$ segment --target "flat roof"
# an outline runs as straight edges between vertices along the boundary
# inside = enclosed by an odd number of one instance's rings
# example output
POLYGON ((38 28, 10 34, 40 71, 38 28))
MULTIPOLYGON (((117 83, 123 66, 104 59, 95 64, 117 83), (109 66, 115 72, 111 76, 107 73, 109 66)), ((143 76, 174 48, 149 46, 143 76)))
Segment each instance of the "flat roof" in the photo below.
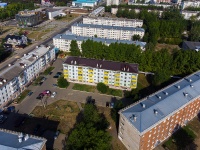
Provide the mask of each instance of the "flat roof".
POLYGON ((127 27, 115 26, 102 25, 88 24, 80 24, 76 23, 71 26, 74 26, 82 27, 93 28, 97 28, 110 29, 108 30, 112 29, 117 30, 121 30, 136 31, 144 32, 146 31, 142 28, 127 27))
POLYGON ((85 18, 92 19, 105 20, 114 20, 119 21, 117 20, 122 21, 126 21, 135 22, 135 21, 139 22, 143 22, 143 20, 138 19, 134 19, 120 18, 116 18, 102 17, 96 17, 88 16, 84 16, 83 19, 85 18))
POLYGON ((107 70, 119 71, 123 72, 138 73, 138 64, 132 63, 119 62, 104 60, 91 59, 79 57, 70 56, 65 60, 64 64, 74 65, 81 66, 85 66, 95 68, 107 70))
POLYGON ((200 94, 200 71, 198 71, 164 88, 151 95, 148 96, 140 101, 129 106, 121 110, 120 111, 120 112, 140 133, 144 132, 144 131, 149 129, 154 126, 158 122, 167 118, 177 111, 179 109, 188 103, 192 100, 197 98, 200 94), (134 117, 136 117, 136 120, 134 120, 134 117))
POLYGON ((26 134, 22 134, 21 133, 8 130, 2 129, 0 129, 0 149, 3 150, 11 150, 22 149, 26 149, 33 150, 38 149, 38 150, 43 148, 47 140, 43 138, 35 136, 29 135, 27 140, 24 139, 26 134), (21 134, 22 137, 22 142, 19 142, 19 137, 17 137, 21 134))
POLYGON ((121 40, 110 39, 100 38, 90 37, 80 36, 73 34, 59 34, 55 36, 54 39, 59 39, 74 40, 79 41, 94 40, 92 41, 100 42, 108 44, 115 43, 120 43, 133 44, 137 45, 141 47, 145 47, 146 46, 146 42, 137 41, 121 40))
MULTIPOLYGON (((41 46, 37 48, 20 58, 13 64, 10 64, 12 65, 5 68, 6 69, 1 70, 0 74, 0 78, 2 79, 6 79, 7 81, 8 82, 12 80, 13 80, 13 78, 17 77, 22 71, 26 69, 26 68, 21 68, 23 67, 19 64, 26 64, 26 67, 27 67, 33 64, 37 59, 34 57, 32 56, 38 56, 38 58, 42 56, 50 50, 48 48, 44 46, 41 46)), ((3 83, 1 86, 0 84, 0 88, 5 85, 3 83)))

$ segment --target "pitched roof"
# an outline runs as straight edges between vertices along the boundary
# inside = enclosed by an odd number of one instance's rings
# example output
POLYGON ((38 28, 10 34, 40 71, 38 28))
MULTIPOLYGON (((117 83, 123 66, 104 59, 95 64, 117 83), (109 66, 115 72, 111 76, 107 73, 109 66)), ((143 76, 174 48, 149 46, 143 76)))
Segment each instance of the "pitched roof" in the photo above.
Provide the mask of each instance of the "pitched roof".
POLYGON ((71 65, 84 66, 95 68, 98 68, 108 70, 121 71, 134 73, 138 73, 138 64, 129 63, 119 62, 110 61, 104 60, 90 59, 78 57, 69 56, 65 61, 64 63, 67 64, 71 65))
POLYGON ((80 24, 76 23, 71 26, 74 26, 82 27, 95 28, 100 28, 107 29, 111 30, 109 29, 119 30, 123 30, 128 31, 126 30, 131 31, 137 31, 144 32, 146 31, 142 28, 127 27, 115 26, 102 25, 88 24, 80 24))
POLYGON ((190 49, 195 50, 195 49, 199 49, 200 47, 200 42, 184 41, 183 43, 190 49))
POLYGON ((121 114, 125 116, 128 121, 141 133, 155 125, 155 124, 163 119, 166 119, 170 114, 175 112, 180 108, 194 99, 200 95, 200 88, 198 88, 200 85, 200 71, 197 72, 185 78, 180 80, 177 82, 172 84, 165 88, 160 90, 153 94, 145 98, 137 103, 131 105, 121 110, 120 111, 121 114), (132 118, 136 117, 136 121, 132 118))
POLYGON ((22 135, 22 142, 19 142, 19 137, 17 137, 21 134, 19 132, 15 132, 3 129, 0 129, 0 149, 3 150, 8 150, 25 149, 31 150, 42 149, 44 147, 47 140, 43 138, 30 135, 29 136, 29 137, 26 141, 25 139, 25 135, 22 135))
POLYGON ((103 17, 96 17, 88 16, 84 16, 83 19, 92 19, 105 20, 110 20, 119 21, 123 21, 136 22, 143 22, 143 20, 137 19, 133 19, 121 18, 117 18, 103 17))

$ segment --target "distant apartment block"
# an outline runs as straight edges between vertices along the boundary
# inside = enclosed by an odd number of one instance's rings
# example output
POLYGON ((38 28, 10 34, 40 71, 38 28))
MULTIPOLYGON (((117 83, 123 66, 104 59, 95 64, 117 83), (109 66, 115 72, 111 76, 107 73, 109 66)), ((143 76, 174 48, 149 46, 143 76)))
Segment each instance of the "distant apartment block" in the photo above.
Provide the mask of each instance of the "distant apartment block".
POLYGON ((198 71, 170 85, 143 99, 138 102, 131 105, 119 111, 120 116, 119 125, 118 137, 126 147, 129 150, 149 150, 153 149, 163 141, 169 137, 181 127, 185 125, 199 113, 200 107, 200 87, 200 71, 198 71))
POLYGON ((55 47, 60 49, 62 51, 70 52, 70 45, 72 40, 75 40, 76 41, 81 52, 82 52, 82 50, 81 45, 83 41, 92 40, 97 42, 101 42, 106 45, 108 46, 109 45, 112 43, 119 43, 134 44, 138 46, 140 46, 141 50, 145 51, 146 42, 137 41, 121 40, 108 39, 102 38, 88 37, 80 36, 69 34, 60 34, 56 35, 53 39, 53 43, 55 47))
POLYGON ((120 3, 120 0, 106 0, 106 6, 117 5, 121 4, 120 3))
POLYGON ((182 7, 182 9, 184 9, 188 7, 194 7, 199 8, 200 6, 200 1, 196 0, 193 0, 189 1, 182 1, 181 5, 182 7))
POLYGON ((189 20, 193 17, 194 17, 198 20, 200 20, 200 15, 199 17, 200 11, 190 11, 184 10, 182 11, 181 12, 182 16, 183 14, 184 19, 189 20))
POLYGON ((96 36, 100 38, 104 38, 120 40, 132 40, 132 36, 134 35, 138 35, 142 38, 144 36, 145 32, 146 31, 142 28, 125 27, 115 26, 98 25, 88 24, 75 24, 71 26, 72 32, 74 34, 78 34, 76 35, 83 36, 94 37, 96 36))
POLYGON ((121 62, 118 62, 103 60, 90 59, 78 57, 73 57, 69 56, 66 60, 63 65, 64 78, 68 80, 70 82, 75 82, 84 84, 88 84, 95 85, 100 82, 102 82, 110 87, 115 88, 130 90, 135 88, 137 87, 138 69, 138 64, 134 64, 121 62))
POLYGON ((27 54, 23 54, 25 55, 12 64, 8 64, 8 66, 2 70, 1 69, 0 76, 0 107, 3 107, 7 102, 11 101, 17 97, 21 92, 25 90, 27 85, 28 85, 37 77, 38 77, 40 72, 47 68, 52 61, 55 57, 55 52, 54 48, 42 46, 40 46, 31 52, 27 54))
POLYGON ((0 129, 0 149, 3 150, 17 150, 21 149, 32 150, 46 150, 46 144, 47 140, 44 138, 31 135, 25 134, 18 132, 2 129, 0 129))
POLYGON ((142 27, 143 25, 143 20, 135 19, 118 18, 113 18, 103 17, 83 17, 83 24, 88 24, 101 25, 114 26, 129 27, 142 27))
POLYGON ((89 16, 96 17, 103 15, 105 12, 105 7, 98 7, 98 8, 92 11, 89 15, 89 16))
POLYGON ((34 26, 40 23, 45 20, 46 16, 46 10, 44 9, 38 9, 34 10, 27 10, 21 11, 17 14, 15 16, 16 21, 17 21, 19 26, 26 26, 24 27, 28 26, 29 27, 34 26))

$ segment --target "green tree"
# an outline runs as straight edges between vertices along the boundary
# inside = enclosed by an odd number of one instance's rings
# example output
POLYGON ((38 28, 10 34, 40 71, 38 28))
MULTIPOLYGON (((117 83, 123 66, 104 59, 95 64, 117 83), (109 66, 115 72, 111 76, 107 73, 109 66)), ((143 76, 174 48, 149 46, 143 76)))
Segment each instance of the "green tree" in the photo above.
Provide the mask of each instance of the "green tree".
POLYGON ((81 54, 80 50, 79 50, 77 42, 74 40, 72 40, 70 46, 70 51, 72 56, 80 56, 81 54))
POLYGON ((69 84, 69 82, 65 79, 64 78, 62 75, 61 77, 59 77, 57 81, 58 87, 62 88, 66 88, 69 84))
POLYGON ((111 139, 110 135, 106 132, 107 126, 108 128, 108 123, 104 116, 101 114, 99 114, 97 109, 95 105, 91 104, 86 104, 84 108, 83 115, 81 122, 77 124, 77 125, 73 131, 72 131, 67 140, 66 149, 69 150, 81 150, 85 149, 102 150, 108 150, 111 148, 110 143, 111 139))
POLYGON ((97 90, 102 93, 106 93, 108 91, 109 87, 103 83, 101 82, 97 84, 97 90))
POLYGON ((140 36, 141 35, 133 35, 132 38, 133 41, 137 41, 141 39, 140 36))

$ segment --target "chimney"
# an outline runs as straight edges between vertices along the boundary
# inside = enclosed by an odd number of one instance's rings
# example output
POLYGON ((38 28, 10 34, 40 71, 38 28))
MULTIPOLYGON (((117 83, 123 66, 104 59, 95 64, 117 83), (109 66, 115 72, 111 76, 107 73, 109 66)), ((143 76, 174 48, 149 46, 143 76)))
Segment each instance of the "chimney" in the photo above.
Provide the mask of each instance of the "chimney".
POLYGON ((158 113, 158 112, 155 108, 154 110, 154 114, 157 115, 158 113))
POLYGON ((189 86, 192 88, 195 86, 191 85, 189 86))
POLYGON ((141 102, 142 108, 145 108, 146 106, 143 102, 142 104, 141 102))
POLYGON ((98 62, 97 64, 97 69, 98 67, 98 62))
POLYGON ((157 98, 161 99, 161 96, 160 95, 156 95, 157 97, 157 98))
POLYGON ((168 92, 162 92, 166 95, 168 95, 168 92))
POLYGON ((73 64, 73 60, 72 59, 71 64, 73 64))
POLYGON ((183 93, 185 97, 189 96, 187 95, 189 94, 185 92, 183 93))
POLYGON ((75 66, 77 63, 75 60, 74 62, 75 66))
POLYGON ((29 135, 27 133, 24 138, 25 142, 26 141, 29 139, 29 135))

